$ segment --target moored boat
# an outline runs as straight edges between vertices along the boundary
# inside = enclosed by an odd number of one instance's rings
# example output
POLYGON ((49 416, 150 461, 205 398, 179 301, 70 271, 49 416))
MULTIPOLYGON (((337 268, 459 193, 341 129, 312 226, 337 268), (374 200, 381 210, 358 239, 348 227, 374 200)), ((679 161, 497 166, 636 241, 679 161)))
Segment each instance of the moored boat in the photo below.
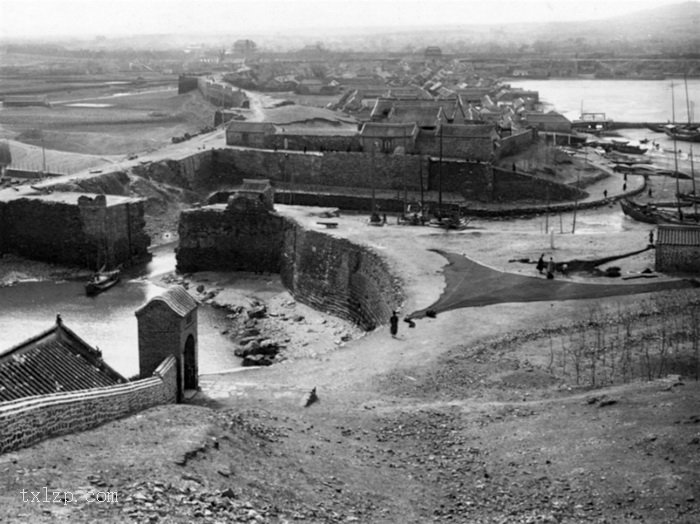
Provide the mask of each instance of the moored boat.
POLYGON ((660 210, 655 206, 647 204, 639 204, 628 199, 621 199, 620 204, 624 214, 635 220, 646 223, 653 224, 698 225, 698 217, 694 215, 682 214, 679 207, 679 216, 669 212, 660 210))
POLYGON ((117 284, 120 279, 120 270, 118 269, 111 271, 97 271, 90 280, 86 283, 85 288, 86 295, 93 296, 107 290, 117 284))
POLYGON ((638 204, 627 199, 621 199, 620 204, 624 214, 635 220, 646 223, 653 224, 657 224, 658 222, 652 206, 638 204))

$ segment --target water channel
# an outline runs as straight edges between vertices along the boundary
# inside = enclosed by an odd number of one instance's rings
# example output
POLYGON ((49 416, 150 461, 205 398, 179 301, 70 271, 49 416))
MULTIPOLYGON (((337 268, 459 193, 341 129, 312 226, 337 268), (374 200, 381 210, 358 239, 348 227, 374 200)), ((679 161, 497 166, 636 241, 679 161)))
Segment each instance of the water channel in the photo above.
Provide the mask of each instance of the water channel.
MULTIPOLYGON (((163 292, 163 288, 151 283, 159 276, 175 270, 174 246, 155 248, 153 260, 145 266, 125 275, 119 284, 106 292, 91 298, 85 295, 83 281, 43 282, 23 282, 13 286, 0 288, 0 351, 7 349, 53 326, 57 313, 61 314, 65 324, 90 345, 99 347, 106 362, 124 376, 129 377, 138 373, 138 342, 137 323, 134 312, 151 298, 163 292)), ((199 361, 200 373, 207 373, 240 366, 240 359, 233 355, 233 344, 221 331, 224 324, 224 312, 206 305, 199 309, 199 361)))

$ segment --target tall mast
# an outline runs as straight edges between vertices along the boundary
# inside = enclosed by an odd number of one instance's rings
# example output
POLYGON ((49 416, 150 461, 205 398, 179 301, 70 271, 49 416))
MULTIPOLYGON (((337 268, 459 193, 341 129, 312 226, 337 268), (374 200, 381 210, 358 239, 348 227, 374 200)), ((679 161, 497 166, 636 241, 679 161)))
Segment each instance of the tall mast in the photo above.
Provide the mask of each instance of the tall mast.
POLYGON ((438 182, 438 220, 441 221, 442 219, 442 168, 443 146, 443 126, 441 121, 439 121, 440 130, 439 135, 439 159, 438 182))
POLYGON ((690 103, 688 94, 687 73, 685 73, 684 76, 685 91, 686 99, 687 113, 689 127, 692 123, 692 119, 690 103))
MULTIPOLYGON (((695 176, 694 169, 693 147, 692 142, 688 144, 690 148, 689 154, 691 169, 691 176, 692 186, 694 198, 694 214, 697 221, 697 197, 695 176)), ((687 111, 688 117, 688 121, 689 127, 692 123, 692 118, 691 107, 688 94, 687 73, 685 73, 684 78, 686 101, 687 111)))
POLYGON ((678 169, 677 146, 676 138, 675 119, 675 108, 674 85, 671 81, 672 107, 672 121, 674 125, 673 133, 674 159, 675 172, 676 186, 676 193, 677 205, 679 217, 682 216, 682 213, 680 205, 680 199, 679 174, 678 169))

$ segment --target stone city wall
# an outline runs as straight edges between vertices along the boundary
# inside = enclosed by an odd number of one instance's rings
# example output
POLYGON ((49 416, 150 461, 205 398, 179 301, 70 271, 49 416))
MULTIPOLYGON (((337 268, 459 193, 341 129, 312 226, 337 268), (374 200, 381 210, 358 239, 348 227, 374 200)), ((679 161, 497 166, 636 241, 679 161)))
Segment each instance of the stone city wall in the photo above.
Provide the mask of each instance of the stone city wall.
POLYGON ((58 202, 42 202, 35 199, 21 198, 19 199, 0 203, 0 252, 12 252, 33 259, 57 263, 64 263, 87 266, 94 260, 99 248, 88 236, 84 230, 79 206, 58 202))
POLYGON ((283 151, 226 149, 215 151, 211 176, 206 185, 213 188, 231 187, 241 184, 244 178, 269 178, 275 186, 280 183, 291 185, 298 184, 331 187, 371 188, 374 181, 376 189, 403 189, 405 175, 409 190, 420 190, 421 157, 416 155, 369 154, 350 152, 300 153, 283 151))
POLYGON ((180 215, 178 231, 179 243, 176 254, 178 271, 189 272, 218 269, 237 271, 270 272, 279 273, 283 236, 283 218, 274 213, 240 212, 222 204, 184 211, 180 215))
POLYGON ((399 307, 403 299, 399 281, 392 275, 386 262, 369 248, 320 232, 307 230, 294 222, 292 226, 285 228, 285 237, 281 276, 284 284, 296 299, 317 309, 351 321, 366 330, 371 330, 380 325, 386 324, 393 310, 399 307))
POLYGON ((32 445, 47 438, 64 434, 87 430, 108 422, 157 405, 175 402, 177 393, 177 371, 175 358, 170 356, 157 368, 152 377, 145 379, 109 387, 31 397, 8 402, 0 403, 0 454, 32 445))
MULTIPOLYGON (((476 161, 487 161, 494 157, 493 140, 489 137, 474 138, 470 140, 460 140, 444 137, 442 142, 442 153, 443 159, 451 158, 468 159, 476 161)), ((441 148, 439 139, 435 135, 435 131, 429 131, 421 130, 416 143, 416 148, 421 154, 439 157, 441 148)))
POLYGON ((550 202, 569 201, 584 197, 586 193, 574 187, 546 180, 510 170, 496 168, 486 163, 459 161, 445 161, 441 163, 432 158, 429 167, 428 189, 436 192, 440 186, 443 192, 458 193, 468 200, 475 200, 481 202, 513 202, 525 200, 544 200, 548 194, 550 202))
POLYGON ((546 199, 552 202, 572 201, 577 198, 582 199, 588 194, 575 187, 551 181, 506 169, 493 168, 493 201, 511 202, 525 200, 541 200, 546 199))
POLYGON ((246 217, 239 213, 233 213, 223 205, 214 205, 182 212, 179 232, 180 244, 177 250, 177 266, 180 271, 226 270, 279 272, 285 285, 296 299, 308 305, 354 322, 368 330, 386 322, 392 310, 398 307, 402 299, 399 283, 391 274, 385 262, 368 248, 320 232, 308 231, 290 219, 271 213, 266 217, 254 216, 246 217))
POLYGON ((226 83, 220 83, 209 79, 209 77, 204 76, 198 78, 198 88, 202 95, 206 99, 211 103, 217 106, 234 107, 242 107, 248 99, 245 93, 238 88, 226 83))
POLYGON ((58 263, 77 265, 96 269, 105 264, 112 267, 149 256, 147 250, 150 240, 144 231, 145 224, 143 202, 134 200, 107 207, 104 195, 89 196, 80 196, 78 204, 29 198, 22 198, 0 203, 0 252, 14 252, 32 259, 58 263))
POLYGON ((516 154, 529 148, 537 139, 538 135, 536 129, 528 129, 514 135, 502 138, 497 153, 497 157, 500 158, 516 154))
POLYGON ((316 135, 310 134, 306 135, 281 133, 265 136, 264 143, 265 147, 269 149, 304 151, 302 150, 328 152, 332 151, 355 152, 362 151, 359 135, 316 135))

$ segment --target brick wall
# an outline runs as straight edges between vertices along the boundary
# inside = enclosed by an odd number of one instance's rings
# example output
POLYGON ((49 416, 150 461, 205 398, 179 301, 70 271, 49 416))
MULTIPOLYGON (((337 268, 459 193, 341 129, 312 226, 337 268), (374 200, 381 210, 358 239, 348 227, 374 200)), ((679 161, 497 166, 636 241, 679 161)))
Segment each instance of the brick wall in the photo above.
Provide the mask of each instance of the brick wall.
POLYGON ((49 437, 90 429, 109 421, 114 420, 156 405, 174 402, 177 394, 177 377, 176 362, 173 357, 167 357, 149 378, 115 386, 49 395, 30 397, 0 404, 0 454, 32 445, 49 437))
POLYGON ((700 246, 684 246, 657 244, 655 252, 655 270, 662 272, 683 272, 700 273, 700 246))

